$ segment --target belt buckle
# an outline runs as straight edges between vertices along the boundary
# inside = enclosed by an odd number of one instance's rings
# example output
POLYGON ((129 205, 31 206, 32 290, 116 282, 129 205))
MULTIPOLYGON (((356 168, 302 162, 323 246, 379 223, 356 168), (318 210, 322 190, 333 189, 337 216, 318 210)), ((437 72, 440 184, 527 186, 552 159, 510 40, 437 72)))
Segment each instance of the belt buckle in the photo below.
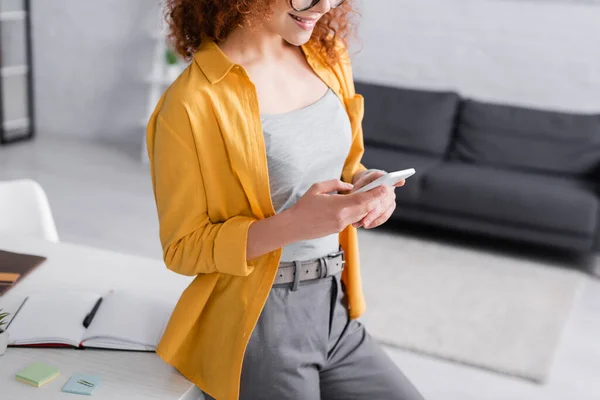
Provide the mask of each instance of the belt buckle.
POLYGON ((341 255, 342 257, 342 262, 341 260, 342 268, 343 268, 345 264, 346 260, 345 262, 344 252, 343 250, 337 251, 339 252, 329 254, 325 257, 328 259, 332 259, 336 258, 341 255))
POLYGON ((343 257, 344 251, 342 250, 340 250, 334 253, 330 253, 325 257, 330 259, 338 257, 340 255, 342 255, 343 257))

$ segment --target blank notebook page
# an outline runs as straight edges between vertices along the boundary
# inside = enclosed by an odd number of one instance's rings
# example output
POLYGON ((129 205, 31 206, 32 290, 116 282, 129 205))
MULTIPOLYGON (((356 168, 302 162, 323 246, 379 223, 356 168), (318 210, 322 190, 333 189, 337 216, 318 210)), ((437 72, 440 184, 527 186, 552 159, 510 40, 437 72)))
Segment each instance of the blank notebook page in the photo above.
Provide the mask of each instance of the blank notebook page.
POLYGON ((149 351, 154 351, 158 343, 175 305, 166 301, 125 292, 113 292, 105 297, 84 337, 83 347, 91 347, 110 348, 149 351))
POLYGON ((15 316, 8 329, 9 333, 10 343, 16 345, 39 344, 66 344, 78 347, 85 332, 83 321, 88 313, 92 310, 96 302, 101 296, 95 293, 71 291, 63 292, 47 292, 30 295, 15 316))

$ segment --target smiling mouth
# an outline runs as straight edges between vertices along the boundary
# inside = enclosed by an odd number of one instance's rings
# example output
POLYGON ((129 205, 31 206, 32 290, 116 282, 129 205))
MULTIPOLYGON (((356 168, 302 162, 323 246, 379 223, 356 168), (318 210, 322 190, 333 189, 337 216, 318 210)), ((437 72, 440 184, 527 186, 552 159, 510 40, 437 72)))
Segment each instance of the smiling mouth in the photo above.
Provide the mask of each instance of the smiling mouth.
POLYGON ((290 17, 303 29, 308 30, 312 30, 316 24, 318 20, 319 19, 309 18, 303 18, 296 15, 289 13, 290 17))

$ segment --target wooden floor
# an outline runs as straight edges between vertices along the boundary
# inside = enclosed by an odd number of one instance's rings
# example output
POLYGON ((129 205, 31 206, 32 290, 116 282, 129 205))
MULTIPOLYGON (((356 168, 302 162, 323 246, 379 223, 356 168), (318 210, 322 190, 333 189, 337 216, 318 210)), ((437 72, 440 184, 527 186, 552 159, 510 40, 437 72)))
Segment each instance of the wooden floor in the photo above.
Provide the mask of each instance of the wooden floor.
MULTIPOLYGON (((33 178, 40 182, 47 192, 62 241, 82 244, 153 257, 162 257, 156 232, 158 227, 147 166, 138 161, 139 150, 121 145, 57 138, 40 138, 34 142, 0 147, 0 179, 33 178)), ((429 400, 600 400, 600 281, 590 278, 586 282, 565 332, 550 378, 544 385, 540 385, 395 349, 388 349, 389 353, 405 373, 429 400)))

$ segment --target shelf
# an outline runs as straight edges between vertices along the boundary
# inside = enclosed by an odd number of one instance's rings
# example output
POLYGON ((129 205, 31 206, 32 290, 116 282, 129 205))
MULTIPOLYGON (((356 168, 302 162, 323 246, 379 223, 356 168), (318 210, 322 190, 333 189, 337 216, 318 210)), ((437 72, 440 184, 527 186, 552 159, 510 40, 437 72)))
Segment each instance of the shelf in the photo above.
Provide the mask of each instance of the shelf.
POLYGON ((0 21, 15 21, 24 20, 27 14, 25 11, 6 11, 4 12, 0 12, 0 21))
POLYGON ((150 37, 157 40, 161 39, 165 39, 166 41, 169 31, 167 26, 163 24, 160 24, 162 25, 155 30, 151 32, 150 37))
POLYGON ((174 80, 170 80, 167 76, 161 77, 157 75, 151 75, 146 78, 147 83, 152 84, 156 84, 166 86, 170 85, 173 81, 174 80))
POLYGON ((164 32, 158 31, 154 32, 152 32, 151 37, 153 39, 157 40, 166 39, 165 35, 164 37, 164 32))
POLYGON ((172 84, 179 76, 183 72, 187 66, 177 70, 177 75, 173 74, 173 76, 169 76, 169 74, 167 71, 162 77, 157 73, 151 74, 146 78, 146 82, 150 84, 157 84, 163 86, 168 86, 172 84))
POLYGON ((32 66, 31 61, 32 40, 31 31, 31 18, 30 0, 0 0, 4 4, 0 8, 0 26, 3 34, 1 47, 7 45, 9 49, 14 46, 22 47, 22 51, 14 52, 13 57, 2 53, 0 65, 0 145, 6 145, 20 141, 33 139, 35 132, 32 66), (11 61, 13 58, 20 61, 11 61))
POLYGON ((9 132, 12 131, 25 129, 29 127, 29 119, 27 118, 23 118, 21 119, 6 121, 4 121, 4 129, 9 132))
POLYGON ((2 67, 0 70, 0 75, 3 77, 8 77, 25 75, 27 74, 29 69, 28 66, 12 66, 8 67, 2 67))

